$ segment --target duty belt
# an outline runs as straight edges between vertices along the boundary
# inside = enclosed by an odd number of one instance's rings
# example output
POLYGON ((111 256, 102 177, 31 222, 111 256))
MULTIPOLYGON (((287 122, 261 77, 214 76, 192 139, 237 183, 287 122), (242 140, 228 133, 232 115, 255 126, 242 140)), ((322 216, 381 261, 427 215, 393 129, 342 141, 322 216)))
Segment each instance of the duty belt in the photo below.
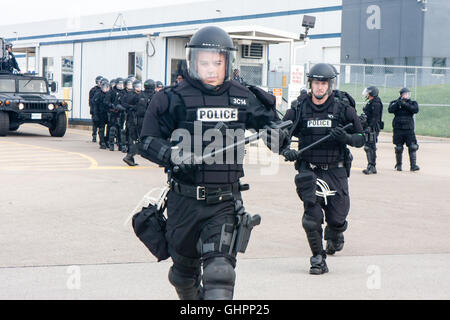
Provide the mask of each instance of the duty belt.
POLYGON ((239 182, 231 184, 216 186, 218 187, 210 187, 190 185, 186 184, 173 180, 171 182, 172 190, 181 195, 188 197, 193 198, 200 201, 205 201, 209 204, 212 204, 233 199, 233 195, 241 191, 248 190, 248 185, 241 185, 239 182))
POLYGON ((337 168, 344 168, 344 162, 342 161, 339 162, 330 164, 320 164, 316 165, 311 163, 308 163, 312 170, 313 168, 313 170, 317 168, 324 170, 327 170, 337 168))

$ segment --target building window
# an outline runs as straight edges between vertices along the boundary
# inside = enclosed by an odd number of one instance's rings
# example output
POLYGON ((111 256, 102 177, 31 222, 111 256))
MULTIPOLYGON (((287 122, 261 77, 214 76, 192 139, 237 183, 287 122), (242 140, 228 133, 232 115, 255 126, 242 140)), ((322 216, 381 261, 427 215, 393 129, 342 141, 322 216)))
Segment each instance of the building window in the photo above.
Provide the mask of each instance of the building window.
POLYGON ((54 61, 53 57, 43 57, 42 60, 43 61, 42 66, 42 71, 43 77, 47 78, 48 81, 53 81, 54 79, 54 61))
POLYGON ((64 57, 61 57, 61 64, 62 78, 61 83, 62 87, 73 87, 73 56, 68 56, 64 57))
POLYGON ((136 73, 135 63, 136 57, 135 52, 129 52, 128 55, 128 75, 135 75, 136 73))
MULTIPOLYGON (((384 58, 384 64, 388 66, 390 65, 394 65, 395 63, 395 58, 389 57, 391 58, 384 58)), ((391 67, 385 67, 384 70, 385 74, 392 74, 394 73, 394 69, 391 67)))
MULTIPOLYGON (((374 70, 374 67, 372 66, 368 66, 364 67, 365 69, 365 74, 373 74, 374 70)), ((374 60, 370 58, 364 58, 363 60, 364 64, 370 64, 368 65, 374 64, 374 60)))
MULTIPOLYGON (((432 67, 446 68, 446 58, 432 58, 432 67)), ((445 74, 445 71, 447 70, 439 69, 432 69, 432 74, 445 74)))

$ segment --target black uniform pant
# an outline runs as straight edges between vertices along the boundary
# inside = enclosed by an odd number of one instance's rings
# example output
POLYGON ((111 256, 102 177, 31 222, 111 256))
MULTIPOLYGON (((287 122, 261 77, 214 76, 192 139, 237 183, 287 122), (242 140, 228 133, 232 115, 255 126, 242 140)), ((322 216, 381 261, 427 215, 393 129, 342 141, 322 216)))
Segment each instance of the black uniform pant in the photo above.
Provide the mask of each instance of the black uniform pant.
POLYGON ((99 125, 99 121, 95 120, 92 120, 92 136, 96 138, 97 137, 98 127, 99 125))
POLYGON ((415 144, 416 146, 417 142, 416 136, 414 130, 408 130, 394 129, 393 134, 393 143, 398 146, 403 146, 405 143, 408 148, 412 145, 415 144))
POLYGON ((365 150, 368 162, 368 165, 375 166, 376 166, 376 159, 377 157, 376 152, 377 148, 376 145, 378 141, 378 138, 379 132, 375 131, 370 131, 372 132, 368 132, 365 134, 366 140, 364 150, 365 150))
POLYGON ((99 144, 101 145, 105 144, 106 145, 105 129, 107 124, 107 119, 101 119, 97 121, 96 120, 98 132, 99 138, 99 144))
POLYGON ((324 254, 322 239, 323 232, 322 225, 324 221, 324 217, 327 224, 325 231, 325 240, 337 240, 339 236, 347 229, 347 223, 346 219, 350 209, 350 202, 348 186, 348 178, 345 168, 337 168, 326 170, 317 168, 313 170, 302 169, 296 177, 297 192, 304 203, 304 214, 302 220, 302 224, 307 236, 313 255, 324 254), (320 179, 327 183, 331 191, 336 191, 335 195, 328 196, 326 205, 324 198, 316 195, 317 188, 317 179, 320 179))
MULTIPOLYGON (((203 201, 181 195, 172 190, 168 193, 167 212, 168 216, 166 228, 166 237, 173 264, 169 273, 169 280, 176 289, 180 299, 196 299, 201 298, 199 292, 203 292, 203 299, 232 299, 234 289, 236 260, 234 255, 230 255, 227 250, 219 250, 224 226, 236 226, 237 222, 235 208, 235 200, 229 200, 214 204, 208 204, 203 201), (203 263, 203 273, 201 268, 203 263), (203 282, 203 288, 200 287, 203 282)), ((241 199, 240 192, 234 192, 234 199, 241 199)))
POLYGON ((121 131, 121 118, 120 114, 115 114, 111 113, 110 120, 108 124, 109 132, 109 137, 108 142, 109 140, 109 145, 113 145, 116 141, 117 144, 120 148, 122 146, 121 131))

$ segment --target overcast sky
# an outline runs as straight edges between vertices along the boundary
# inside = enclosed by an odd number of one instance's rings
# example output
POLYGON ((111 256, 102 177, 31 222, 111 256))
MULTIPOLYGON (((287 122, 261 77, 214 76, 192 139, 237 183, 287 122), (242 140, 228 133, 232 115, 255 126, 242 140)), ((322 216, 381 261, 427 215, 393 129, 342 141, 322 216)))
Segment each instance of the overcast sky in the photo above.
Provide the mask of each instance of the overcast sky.
MULTIPOLYGON (((0 11, 1 13, 0 25, 6 25, 58 19, 80 16, 91 15, 112 12, 118 12, 130 10, 160 6, 164 6, 203 1, 214 1, 212 0, 78 0, 53 0, 23 1, 6 0, 2 2, 0 11)), ((1 36, 1 28, 0 30, 0 38, 1 36)))

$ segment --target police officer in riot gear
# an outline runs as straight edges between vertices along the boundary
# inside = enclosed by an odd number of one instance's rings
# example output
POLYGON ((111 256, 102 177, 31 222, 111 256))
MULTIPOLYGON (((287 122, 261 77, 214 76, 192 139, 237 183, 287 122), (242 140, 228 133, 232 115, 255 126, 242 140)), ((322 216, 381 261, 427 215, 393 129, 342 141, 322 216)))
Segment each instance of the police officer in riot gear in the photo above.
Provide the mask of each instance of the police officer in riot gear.
POLYGON ((380 131, 383 127, 382 117, 383 105, 381 100, 378 95, 379 91, 377 87, 373 86, 370 86, 364 89, 363 94, 368 102, 364 108, 363 111, 367 118, 365 123, 363 123, 364 132, 365 132, 366 141, 364 149, 366 153, 368 162, 367 168, 363 170, 363 173, 367 175, 377 173, 376 166, 376 149, 377 151, 376 144, 378 141, 378 136, 380 131))
POLYGON ((419 166, 416 164, 417 158, 416 153, 419 148, 415 134, 415 130, 414 115, 419 112, 419 107, 416 101, 411 100, 411 94, 409 88, 402 88, 400 91, 400 97, 390 103, 388 111, 394 114, 393 124, 393 142, 395 146, 396 162, 395 167, 397 171, 402 171, 402 160, 403 146, 405 143, 408 148, 410 160, 410 171, 416 171, 420 170, 419 166))
POLYGON ((283 120, 292 120, 294 124, 291 129, 291 134, 299 138, 299 150, 330 134, 328 140, 304 152, 300 159, 296 150, 286 149, 283 153, 287 161, 295 161, 295 167, 298 171, 295 180, 297 192, 304 204, 304 212, 302 223, 312 252, 310 274, 322 274, 328 272, 325 255, 334 253, 343 249, 344 241, 343 233, 347 228, 347 217, 350 206, 348 186, 348 180, 352 158, 347 146, 360 147, 364 146, 364 138, 361 124, 354 108, 335 96, 333 89, 336 74, 331 66, 325 63, 320 63, 313 66, 308 74, 308 81, 311 92, 307 97, 288 111, 283 120), (324 237, 327 243, 325 252, 322 242, 322 226, 324 213, 327 224, 324 237), (345 131, 342 126, 352 123, 353 128, 345 131))
POLYGON ((111 129, 109 139, 109 144, 110 150, 114 150, 114 140, 116 141, 119 151, 126 152, 126 148, 124 144, 123 136, 122 131, 124 130, 124 126, 126 115, 126 110, 121 104, 127 94, 127 91, 124 84, 125 82, 123 78, 116 78, 116 94, 113 105, 113 109, 111 113, 111 129))
POLYGON ((112 106, 113 102, 113 95, 110 89, 110 85, 108 79, 102 78, 100 86, 101 90, 94 95, 94 110, 93 117, 97 123, 98 127, 98 133, 99 137, 100 149, 107 149, 107 141, 105 135, 105 128, 108 122, 108 114, 109 110, 112 106))
POLYGON ((101 81, 104 78, 101 76, 97 76, 95 80, 96 85, 90 89, 89 94, 89 102, 90 112, 92 120, 92 142, 97 142, 96 137, 97 139, 98 124, 96 120, 94 118, 94 97, 97 93, 101 91, 100 85, 101 81))
MULTIPOLYGON (((175 288, 180 299, 233 299, 235 280, 236 252, 231 239, 237 225, 237 212, 243 210, 241 194, 242 186, 239 182, 243 174, 243 152, 225 163, 219 161, 212 163, 193 161, 194 146, 200 146, 202 155, 211 141, 206 138, 202 139, 203 134, 214 133, 214 140, 224 141, 227 146, 236 139, 241 140, 237 135, 229 141, 229 132, 243 132, 246 128, 261 129, 275 121, 280 121, 276 113, 274 97, 255 87, 248 88, 230 79, 232 75, 232 62, 236 50, 231 39, 227 33, 218 27, 208 26, 197 31, 186 46, 187 60, 187 69, 184 74, 184 81, 176 86, 166 88, 155 95, 146 113, 141 134, 140 155, 164 167, 168 173, 171 186, 167 200, 168 219, 165 233, 173 263, 169 273, 169 281, 175 288), (177 132, 187 134, 181 139, 188 148, 181 147, 177 142, 177 132), (170 142, 171 135, 175 141, 170 142)), ((287 135, 279 134, 277 141, 286 141, 287 135)), ((271 150, 276 149, 271 140, 271 150)))
POLYGON ((139 80, 135 80, 132 84, 134 91, 130 91, 125 98, 122 104, 126 110, 126 121, 127 143, 127 154, 122 160, 130 166, 134 166, 138 165, 135 161, 134 156, 138 153, 138 148, 137 144, 139 136, 138 127, 138 117, 137 113, 139 109, 139 104, 142 104, 141 99, 145 100, 142 93, 142 82, 139 80))

